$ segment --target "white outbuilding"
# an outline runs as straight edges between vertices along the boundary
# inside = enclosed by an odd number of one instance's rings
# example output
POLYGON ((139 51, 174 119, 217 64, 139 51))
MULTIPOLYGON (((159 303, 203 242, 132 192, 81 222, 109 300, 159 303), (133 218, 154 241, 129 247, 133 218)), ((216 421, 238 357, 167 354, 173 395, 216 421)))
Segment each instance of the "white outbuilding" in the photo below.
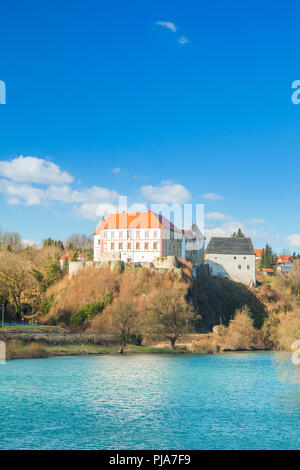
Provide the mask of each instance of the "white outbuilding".
POLYGON ((240 282, 249 285, 256 285, 256 257, 251 238, 214 237, 212 237, 207 247, 205 255, 205 262, 209 265, 212 275, 215 276, 226 277, 236 282, 240 282))

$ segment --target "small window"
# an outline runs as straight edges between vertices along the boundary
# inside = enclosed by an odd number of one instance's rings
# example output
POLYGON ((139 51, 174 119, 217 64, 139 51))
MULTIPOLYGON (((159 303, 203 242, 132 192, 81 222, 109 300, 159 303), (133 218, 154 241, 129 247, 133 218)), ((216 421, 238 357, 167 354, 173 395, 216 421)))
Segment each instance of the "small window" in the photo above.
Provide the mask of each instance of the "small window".
POLYGON ((217 259, 217 257, 214 258, 217 259))
POLYGON ((250 265, 247 265, 247 269, 250 269, 250 265))
POLYGON ((156 231, 154 231, 154 238, 156 239, 158 236, 158 232, 156 231))
POLYGON ((130 250, 131 250, 131 243, 128 243, 127 245, 127 249, 130 250))
POLYGON ((145 234, 145 239, 148 239, 149 237, 149 231, 146 231, 145 234))
POLYGON ((136 238, 139 239, 140 239, 140 233, 138 230, 136 233, 136 238))
POLYGON ((153 245, 153 249, 156 250, 157 250, 157 243, 154 243, 153 245))
POLYGON ((131 239, 132 235, 132 233, 129 229, 127 232, 127 235, 128 239, 131 239))
POLYGON ((119 243, 119 250, 122 250, 123 248, 123 244, 121 243, 119 243))
POLYGON ((104 232, 104 238, 107 239, 107 232, 104 232))
POLYGON ((113 232, 111 232, 111 239, 114 239, 115 237, 115 233, 113 232))
POLYGON ((98 240, 98 244, 100 247, 101 244, 101 240, 99 238, 98 240))
POLYGON ((122 239, 123 235, 123 233, 121 232, 119 232, 119 239, 122 239))
POLYGON ((148 250, 149 248, 149 244, 147 243, 145 243, 145 250, 148 250))
POLYGON ((140 250, 140 243, 136 243, 136 250, 140 250))
POLYGON ((244 259, 246 259, 245 255, 243 258, 244 259))
POLYGON ((111 250, 114 250, 114 243, 111 243, 111 250))
POLYGON ((234 256, 234 260, 235 259, 238 257, 234 256))
POLYGON ((238 265, 238 269, 241 269, 241 265, 238 265))

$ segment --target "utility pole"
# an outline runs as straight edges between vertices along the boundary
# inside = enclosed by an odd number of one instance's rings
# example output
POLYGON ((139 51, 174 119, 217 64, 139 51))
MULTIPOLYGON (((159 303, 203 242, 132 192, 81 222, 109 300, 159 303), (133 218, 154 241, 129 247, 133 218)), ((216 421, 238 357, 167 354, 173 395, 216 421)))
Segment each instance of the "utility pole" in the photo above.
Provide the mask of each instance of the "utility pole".
POLYGON ((34 309, 32 305, 32 307, 32 326, 33 324, 33 315, 34 309))
POLYGON ((5 308, 4 304, 2 304, 2 326, 4 326, 4 308, 5 308))

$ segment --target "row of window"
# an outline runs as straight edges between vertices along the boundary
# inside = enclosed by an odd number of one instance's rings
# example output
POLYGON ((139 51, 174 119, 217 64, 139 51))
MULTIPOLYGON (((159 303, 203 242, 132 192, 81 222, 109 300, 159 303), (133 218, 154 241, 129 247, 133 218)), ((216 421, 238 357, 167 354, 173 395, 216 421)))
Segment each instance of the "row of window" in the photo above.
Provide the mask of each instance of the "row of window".
MULTIPOLYGON (((120 251, 132 251, 133 248, 134 250, 134 245, 137 251, 142 249, 142 244, 145 251, 150 249, 149 245, 151 244, 147 243, 147 242, 143 244, 141 243, 120 243, 116 244, 114 243, 110 243, 110 250, 115 250, 116 248, 120 251)), ((157 250, 158 248, 158 243, 154 242, 153 245, 153 250, 157 250)))
MULTIPOLYGON (((114 238, 122 239, 127 237, 127 239, 132 239, 133 237, 133 232, 132 230, 128 230, 125 232, 121 231, 117 232, 111 231, 113 232, 104 231, 103 234, 103 238, 106 239, 116 239, 114 238), (116 234, 117 235, 119 236, 117 238, 116 234)), ((150 234, 149 230, 144 232, 144 236, 145 240, 150 238, 150 234)), ((153 238, 156 239, 159 237, 158 232, 159 231, 154 231, 153 234, 153 238)), ((136 239, 140 239, 141 237, 141 233, 140 231, 136 231, 136 239)))

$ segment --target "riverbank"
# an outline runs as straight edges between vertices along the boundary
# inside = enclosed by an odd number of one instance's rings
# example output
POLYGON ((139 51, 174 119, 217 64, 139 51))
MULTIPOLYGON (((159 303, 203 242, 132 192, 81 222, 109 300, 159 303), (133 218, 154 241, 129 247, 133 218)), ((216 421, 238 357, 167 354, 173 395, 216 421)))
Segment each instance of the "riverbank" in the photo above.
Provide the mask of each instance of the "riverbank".
MULTIPOLYGON (((9 342, 7 346, 6 360, 23 359, 28 359, 54 357, 61 356, 90 356, 113 355, 119 355, 120 348, 115 345, 104 346, 87 344, 83 345, 60 345, 52 346, 35 343, 9 342)), ((190 354, 193 352, 187 350, 166 348, 150 346, 137 346, 129 343, 124 352, 126 354, 171 354, 175 355, 182 354, 190 354)))
MULTIPOLYGON (((106 334, 74 333, 61 329, 55 329, 51 330, 35 327, 30 330, 26 328, 20 328, 0 329, 0 341, 4 341, 6 345, 6 356, 8 360, 15 359, 25 359, 42 358, 60 356, 79 356, 112 355, 120 354, 120 349, 119 336, 115 334, 106 334)), ((172 349, 169 341, 158 336, 154 337, 149 335, 144 336, 142 345, 128 344, 123 353, 128 354, 170 354, 174 355, 183 354, 213 354, 225 351, 217 345, 215 332, 206 334, 187 334, 176 342, 176 349, 172 349)), ((252 350, 248 347, 245 348, 237 347, 234 349, 229 347, 229 350, 252 350)), ((267 350, 260 346, 259 348, 251 348, 254 350, 267 350)))

